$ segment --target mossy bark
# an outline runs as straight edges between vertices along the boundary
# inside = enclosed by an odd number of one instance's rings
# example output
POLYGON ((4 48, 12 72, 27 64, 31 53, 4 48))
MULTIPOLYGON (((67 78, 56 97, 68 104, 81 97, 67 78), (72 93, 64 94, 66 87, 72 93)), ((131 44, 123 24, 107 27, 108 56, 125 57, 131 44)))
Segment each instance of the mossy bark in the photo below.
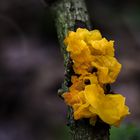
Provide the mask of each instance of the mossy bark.
MULTIPOLYGON (((91 25, 90 23, 88 14, 86 6, 84 0, 60 0, 53 4, 52 7, 52 12, 54 16, 55 22, 61 49, 62 52, 64 57, 65 75, 64 84, 63 82, 62 87, 59 91, 59 95, 61 96, 61 94, 67 91, 71 84, 71 77, 73 73, 72 64, 69 54, 66 50, 66 47, 63 42, 65 37, 66 37, 69 30, 75 30, 79 27, 86 28, 90 30, 91 29, 91 25)), ((72 136, 72 140, 109 140, 109 125, 103 123, 99 118, 95 126, 91 126, 88 119, 84 119, 76 121, 73 118, 73 112, 71 108, 69 106, 68 108, 68 125, 70 128, 72 136)))

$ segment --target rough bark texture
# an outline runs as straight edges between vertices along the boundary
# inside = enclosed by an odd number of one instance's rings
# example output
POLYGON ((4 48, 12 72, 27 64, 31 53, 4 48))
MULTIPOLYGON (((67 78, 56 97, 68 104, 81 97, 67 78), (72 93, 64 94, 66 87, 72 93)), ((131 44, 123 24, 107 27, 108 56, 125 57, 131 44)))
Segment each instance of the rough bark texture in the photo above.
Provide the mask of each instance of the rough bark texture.
MULTIPOLYGON (((88 15, 86 7, 84 0, 61 0, 53 4, 52 10, 54 17, 59 40, 60 44, 61 50, 64 56, 65 76, 64 82, 62 85, 62 89, 58 90, 60 95, 65 92, 69 90, 68 89, 71 84, 71 76, 73 72, 72 66, 72 62, 70 58, 69 53, 66 52, 66 47, 63 42, 63 41, 67 34, 69 30, 75 30, 79 27, 83 27, 89 29, 91 29, 91 25, 90 24, 88 15)), ((71 108, 69 106, 68 108, 68 124, 71 130, 72 138, 72 140, 109 140, 109 125, 108 125, 99 120, 99 118, 95 126, 91 126, 88 119, 78 120, 80 121, 75 121, 73 118, 73 112, 71 108)))

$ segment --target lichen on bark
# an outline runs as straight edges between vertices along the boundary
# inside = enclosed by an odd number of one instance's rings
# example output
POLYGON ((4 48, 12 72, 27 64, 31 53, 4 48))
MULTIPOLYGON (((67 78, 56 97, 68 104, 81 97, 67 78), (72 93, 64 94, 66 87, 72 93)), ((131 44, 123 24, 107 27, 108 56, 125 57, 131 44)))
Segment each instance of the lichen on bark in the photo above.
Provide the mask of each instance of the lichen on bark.
MULTIPOLYGON (((69 54, 66 50, 66 47, 63 42, 65 37, 66 37, 69 30, 74 31, 79 27, 81 27, 86 28, 90 30, 91 28, 91 26, 87 10, 84 0, 59 0, 52 5, 51 9, 54 16, 55 23, 57 31, 58 37, 58 38, 60 45, 61 51, 64 57, 65 77, 63 85, 62 83, 62 87, 59 91, 59 95, 67 91, 71 84, 71 77, 73 73, 72 62, 70 58, 69 54)), ((107 124, 106 124, 99 119, 98 120, 95 126, 90 125, 88 119, 84 119, 76 121, 73 118, 73 111, 71 107, 68 107, 68 117, 67 115, 68 123, 69 128, 70 126, 72 136, 72 140, 109 140, 109 130, 110 126, 107 124)))

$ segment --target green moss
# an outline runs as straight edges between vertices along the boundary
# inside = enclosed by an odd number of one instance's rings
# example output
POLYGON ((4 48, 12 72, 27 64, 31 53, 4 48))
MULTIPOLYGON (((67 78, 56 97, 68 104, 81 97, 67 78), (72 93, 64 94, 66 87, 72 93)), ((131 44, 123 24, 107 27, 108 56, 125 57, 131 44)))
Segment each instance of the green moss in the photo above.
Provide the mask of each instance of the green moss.
POLYGON ((140 127, 138 126, 136 126, 132 124, 124 124, 122 125, 118 128, 112 127, 110 131, 110 140, 140 140, 140 127))

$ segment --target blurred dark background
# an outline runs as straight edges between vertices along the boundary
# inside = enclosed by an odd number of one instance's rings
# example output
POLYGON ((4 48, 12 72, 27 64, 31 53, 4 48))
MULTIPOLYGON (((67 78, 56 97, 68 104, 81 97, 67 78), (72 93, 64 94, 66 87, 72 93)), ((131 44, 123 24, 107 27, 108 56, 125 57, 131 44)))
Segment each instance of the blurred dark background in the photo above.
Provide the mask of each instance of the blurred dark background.
MULTIPOLYGON (((66 106, 63 102, 57 95, 57 91, 60 87, 63 80, 64 71, 63 68, 63 58, 60 52, 54 23, 49 8, 51 0, 48 0, 49 4, 44 2, 44 0, 0 0, 0 140, 68 140, 68 131, 65 126, 66 122, 65 115, 66 117, 66 106)), ((112 85, 112 89, 116 92, 121 93, 126 96, 126 100, 127 104, 130 108, 131 114, 125 121, 126 124, 130 123, 139 126, 140 122, 140 92, 139 94, 140 89, 139 85, 140 81, 140 54, 140 2, 137 0, 123 0, 125 1, 117 0, 87 0, 86 2, 93 27, 100 30, 103 35, 108 39, 115 39, 116 56, 123 65, 122 71, 119 76, 116 83, 112 85)))

